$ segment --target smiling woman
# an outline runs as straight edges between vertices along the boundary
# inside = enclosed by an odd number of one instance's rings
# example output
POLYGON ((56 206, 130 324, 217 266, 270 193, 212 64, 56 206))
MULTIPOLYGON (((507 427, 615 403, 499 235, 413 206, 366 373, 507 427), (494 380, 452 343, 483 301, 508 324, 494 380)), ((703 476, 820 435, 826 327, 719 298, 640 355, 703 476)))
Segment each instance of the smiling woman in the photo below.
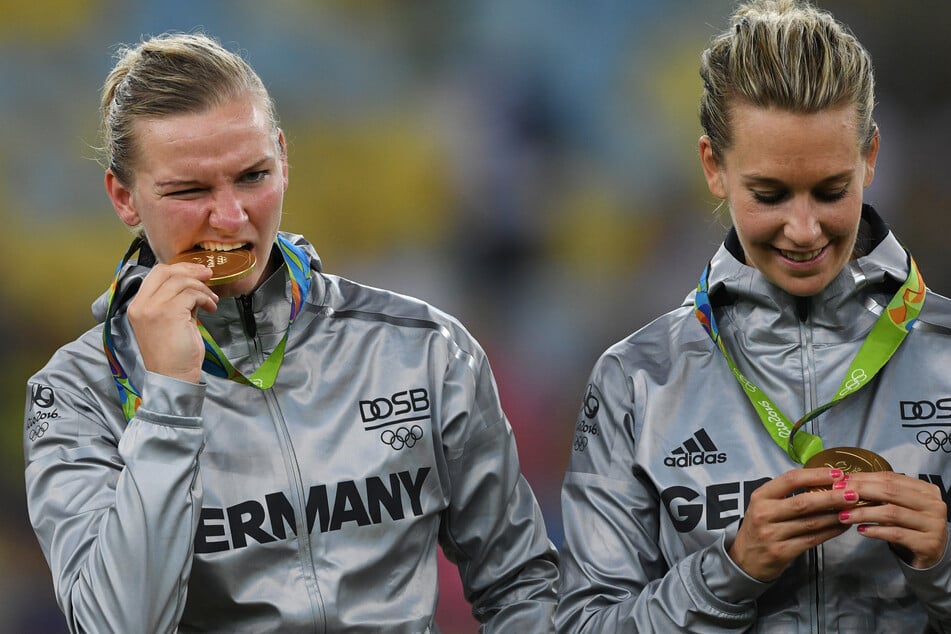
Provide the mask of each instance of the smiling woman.
POLYGON ((951 631, 951 554, 948 547, 950 461, 916 437, 920 429, 898 426, 899 406, 913 394, 951 394, 951 301, 928 290, 914 260, 863 196, 874 175, 881 137, 871 115, 874 102, 871 57, 845 26, 804 0, 753 0, 739 5, 728 26, 701 56, 700 161, 709 191, 728 204, 733 227, 705 267, 689 300, 605 351, 592 372, 562 495, 565 538, 562 556, 563 586, 555 623, 561 631, 610 632, 752 631, 819 632, 951 631))
POLYGON ((862 189, 872 183, 879 142, 877 130, 866 152, 857 142, 859 135, 855 109, 850 105, 805 114, 777 108, 761 108, 741 100, 731 106, 732 142, 727 149, 716 152, 710 136, 704 135, 699 142, 701 163, 711 193, 728 202, 731 219, 747 263, 761 272, 769 281, 793 295, 810 297, 825 288, 854 255, 862 209, 862 189))

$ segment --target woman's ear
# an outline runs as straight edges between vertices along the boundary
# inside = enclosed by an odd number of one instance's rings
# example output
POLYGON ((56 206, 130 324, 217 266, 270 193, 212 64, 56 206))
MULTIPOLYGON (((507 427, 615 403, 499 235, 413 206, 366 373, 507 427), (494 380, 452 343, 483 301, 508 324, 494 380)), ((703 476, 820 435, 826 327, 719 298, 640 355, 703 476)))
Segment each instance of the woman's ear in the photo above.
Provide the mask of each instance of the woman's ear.
POLYGON ((872 182, 874 178, 875 168, 880 142, 880 136, 878 127, 876 126, 867 152, 865 156, 865 166, 864 187, 868 187, 872 182))
POLYGON ((727 193, 723 181, 723 177, 720 162, 713 149, 711 140, 708 135, 702 135, 699 141, 699 149, 700 159, 709 191, 717 198, 722 199, 727 199, 727 193))
POLYGON ((283 188, 285 193, 289 184, 289 171, 286 140, 283 130, 278 129, 278 135, 277 140, 280 153, 279 159, 280 161, 282 176, 284 184, 283 188))
POLYGON ((137 226, 141 223, 141 219, 135 209, 132 191, 121 182, 111 169, 107 169, 105 173, 104 182, 106 192, 112 203, 120 219, 127 225, 131 227, 137 226))

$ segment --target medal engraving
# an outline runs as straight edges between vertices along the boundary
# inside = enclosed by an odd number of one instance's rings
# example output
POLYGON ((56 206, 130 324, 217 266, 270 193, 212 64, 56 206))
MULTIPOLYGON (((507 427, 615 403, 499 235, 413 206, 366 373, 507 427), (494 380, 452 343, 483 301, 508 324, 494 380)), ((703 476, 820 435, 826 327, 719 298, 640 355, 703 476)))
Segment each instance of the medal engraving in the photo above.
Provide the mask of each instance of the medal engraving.
POLYGON ((213 276, 206 282, 210 286, 214 286, 229 283, 242 279, 252 272, 256 264, 256 260, 252 251, 248 249, 237 249, 229 251, 195 250, 182 253, 170 260, 169 264, 181 262, 191 262, 204 265, 213 270, 213 276))
POLYGON ((893 470, 890 464, 881 456, 871 451, 855 447, 835 447, 820 452, 807 461, 804 466, 805 468, 826 467, 839 469, 845 473, 887 471, 893 470))
MULTIPOLYGON (((856 447, 835 447, 820 452, 812 457, 804 464, 805 468, 825 467, 838 469, 847 474, 859 472, 893 471, 891 465, 881 456, 871 451, 856 447)), ((877 502, 859 501, 856 506, 870 505, 877 504, 877 502)), ((813 491, 829 490, 831 486, 812 488, 813 491)))

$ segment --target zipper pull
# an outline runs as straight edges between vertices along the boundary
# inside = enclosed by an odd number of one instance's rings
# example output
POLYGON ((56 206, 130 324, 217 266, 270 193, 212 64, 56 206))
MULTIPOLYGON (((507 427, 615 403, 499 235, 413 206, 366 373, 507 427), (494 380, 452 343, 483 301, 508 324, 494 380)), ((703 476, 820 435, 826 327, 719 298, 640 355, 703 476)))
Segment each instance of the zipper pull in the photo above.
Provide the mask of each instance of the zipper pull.
POLYGON ((805 323, 809 317, 811 304, 811 297, 800 297, 802 296, 796 298, 796 309, 798 318, 801 323, 805 323))
POLYGON ((253 312, 252 297, 243 295, 238 298, 241 310, 240 311, 241 318, 245 331, 249 338, 254 339, 257 331, 256 327, 256 323, 253 312))

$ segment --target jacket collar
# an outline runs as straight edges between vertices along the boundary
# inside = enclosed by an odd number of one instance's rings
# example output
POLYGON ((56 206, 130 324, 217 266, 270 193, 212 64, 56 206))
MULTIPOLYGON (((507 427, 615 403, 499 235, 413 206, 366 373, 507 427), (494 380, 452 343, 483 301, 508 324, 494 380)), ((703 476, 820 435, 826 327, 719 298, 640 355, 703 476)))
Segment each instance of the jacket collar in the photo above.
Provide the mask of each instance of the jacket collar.
MULTIPOLYGON (((286 327, 286 318, 289 313, 289 284, 286 267, 281 266, 265 280, 251 296, 252 309, 260 320, 259 325, 273 321, 275 311, 282 309, 285 320, 280 332, 286 327), (282 297, 287 301, 280 301, 282 297)), ((142 282, 157 260, 148 245, 144 242, 137 257, 126 263, 120 275, 119 283, 114 301, 118 302, 117 314, 123 313, 140 287, 142 282)), ((241 300, 236 298, 222 301, 216 314, 201 313, 202 323, 214 323, 223 320, 234 319, 238 314, 238 308, 241 300)), ((321 273, 322 263, 314 247, 302 235, 284 232, 280 234, 305 251, 310 258, 311 274, 321 273)), ((109 293, 108 289, 92 303, 92 312, 98 324, 104 320, 107 310, 109 293)), ((322 281, 319 275, 315 275, 310 297, 323 297, 322 281)), ((276 246, 272 250, 272 257, 281 257, 276 246)))
MULTIPOLYGON (((886 303, 904 280, 908 271, 907 253, 872 206, 863 205, 859 249, 867 253, 850 261, 825 289, 810 298, 799 298, 784 291, 770 282, 756 269, 747 265, 735 232, 733 228, 711 261, 709 284, 711 304, 725 314, 723 319, 718 318, 722 325, 732 319, 747 337, 765 340, 786 340, 789 327, 798 330, 798 323, 808 318, 813 326, 834 329, 845 335, 863 336, 877 316, 873 307, 866 305, 869 299, 880 306, 886 303), (757 311, 757 319, 745 319, 757 311), (856 318, 843 319, 843 315, 856 315, 856 318)), ((686 301, 693 303, 693 292, 686 301)))

